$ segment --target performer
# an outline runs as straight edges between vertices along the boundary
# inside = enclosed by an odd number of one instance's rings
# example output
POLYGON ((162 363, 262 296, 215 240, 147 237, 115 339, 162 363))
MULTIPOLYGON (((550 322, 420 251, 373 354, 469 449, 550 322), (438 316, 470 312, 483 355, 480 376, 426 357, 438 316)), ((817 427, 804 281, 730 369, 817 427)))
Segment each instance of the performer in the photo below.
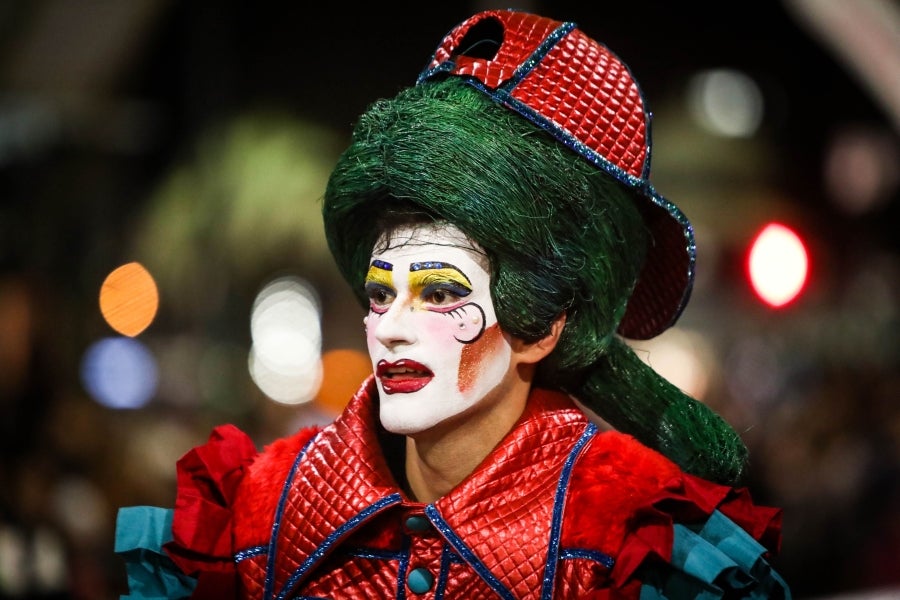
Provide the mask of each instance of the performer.
POLYGON ((614 54, 572 24, 517 11, 493 10, 477 14, 449 31, 415 85, 373 105, 362 116, 326 187, 323 210, 326 235, 336 263, 368 312, 364 320, 373 372, 332 425, 301 431, 258 452, 249 438, 231 425, 215 429, 208 443, 189 452, 178 464, 178 492, 174 511, 139 506, 120 511, 116 549, 128 559, 132 599, 155 596, 207 598, 789 598, 788 588, 768 562, 779 546, 781 512, 754 504, 740 482, 747 452, 734 430, 704 405, 679 391, 641 362, 622 338, 648 339, 676 321, 691 290, 695 247, 689 221, 650 185, 649 113, 630 71, 614 54))

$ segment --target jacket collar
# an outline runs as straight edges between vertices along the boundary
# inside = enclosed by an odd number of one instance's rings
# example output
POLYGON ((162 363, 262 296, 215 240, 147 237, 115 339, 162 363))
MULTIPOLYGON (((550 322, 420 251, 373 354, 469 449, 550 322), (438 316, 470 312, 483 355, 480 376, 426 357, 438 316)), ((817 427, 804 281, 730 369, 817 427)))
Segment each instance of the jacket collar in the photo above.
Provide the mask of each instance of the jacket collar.
MULTIPOLYGON (((442 498, 426 508, 426 514, 454 548, 489 584, 509 586, 510 570, 514 572, 512 587, 517 596, 525 596, 541 587, 546 563, 555 565, 555 544, 561 512, 561 500, 573 456, 594 430, 583 413, 563 394, 544 390, 533 390, 522 416, 512 430, 467 479, 442 498)), ((393 505, 409 502, 392 474, 378 441, 378 395, 373 377, 368 378, 341 415, 302 450, 291 476, 290 488, 279 508, 278 564, 274 574, 277 588, 296 585, 340 542, 378 513, 393 505)))

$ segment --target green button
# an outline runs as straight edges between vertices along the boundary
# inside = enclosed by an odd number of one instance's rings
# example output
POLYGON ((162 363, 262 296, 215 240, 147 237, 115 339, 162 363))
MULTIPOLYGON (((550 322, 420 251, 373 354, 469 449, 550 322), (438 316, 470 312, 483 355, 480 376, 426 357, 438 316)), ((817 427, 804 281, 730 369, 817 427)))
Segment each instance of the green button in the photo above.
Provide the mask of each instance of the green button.
POLYGON ((412 531, 421 532, 429 530, 430 526, 430 521, 426 517, 419 515, 414 515, 407 518, 405 523, 407 528, 412 531))
POLYGON ((416 568, 410 572, 407 579, 407 583, 411 591, 418 594, 424 593, 430 590, 434 582, 434 577, 426 568, 416 568))

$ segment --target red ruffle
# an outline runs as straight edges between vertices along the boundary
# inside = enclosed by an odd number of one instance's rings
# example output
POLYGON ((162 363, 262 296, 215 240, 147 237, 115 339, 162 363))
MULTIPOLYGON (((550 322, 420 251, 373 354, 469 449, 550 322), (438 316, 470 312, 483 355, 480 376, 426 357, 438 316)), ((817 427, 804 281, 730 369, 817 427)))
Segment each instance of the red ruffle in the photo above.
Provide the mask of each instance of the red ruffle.
POLYGON ((782 508, 754 504, 748 488, 731 488, 714 484, 692 475, 686 474, 684 484, 688 495, 694 497, 700 496, 704 488, 714 488, 710 493, 705 494, 710 510, 718 510, 746 531, 772 553, 779 554, 782 535, 782 508))
POLYGON ((177 462, 177 493, 172 527, 173 540, 164 546, 167 553, 184 573, 198 578, 198 584, 192 597, 196 600, 203 598, 233 598, 236 590, 236 574, 232 530, 232 504, 246 468, 257 454, 257 450, 250 437, 233 425, 225 425, 214 428, 207 443, 191 450, 177 462))
POLYGON ((779 552, 781 536, 781 509, 754 504, 747 488, 734 488, 713 483, 685 473, 681 475, 680 485, 665 487, 657 497, 636 512, 634 521, 635 527, 626 537, 612 575, 618 584, 624 584, 633 573, 642 563, 655 557, 666 561, 670 561, 673 541, 673 527, 675 523, 701 522, 717 510, 736 523, 771 552, 779 552))
POLYGON ((669 459, 639 443, 632 437, 612 430, 595 436, 572 473, 562 534, 563 546, 580 548, 594 548, 617 558, 611 576, 618 588, 627 585, 636 569, 645 562, 670 562, 676 523, 704 523, 716 509, 736 523, 771 552, 779 551, 781 531, 781 509, 754 505, 747 490, 718 484, 685 473, 669 459))

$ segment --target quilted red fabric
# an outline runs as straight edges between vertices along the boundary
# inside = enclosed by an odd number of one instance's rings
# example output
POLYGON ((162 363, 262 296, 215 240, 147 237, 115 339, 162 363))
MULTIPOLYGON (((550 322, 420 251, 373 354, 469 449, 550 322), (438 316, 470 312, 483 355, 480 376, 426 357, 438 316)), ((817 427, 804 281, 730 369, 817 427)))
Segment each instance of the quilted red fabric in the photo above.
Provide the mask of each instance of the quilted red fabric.
POLYGON ((775 551, 778 545, 780 511, 753 505, 745 491, 719 486, 682 473, 673 463, 629 437, 615 432, 598 433, 566 395, 535 389, 520 422, 469 478, 436 503, 426 506, 405 496, 383 454, 377 419, 377 393, 370 377, 335 423, 321 431, 307 430, 273 444, 255 456, 248 438, 233 428, 216 429, 209 444, 193 450, 179 464, 179 497, 176 507, 176 538, 172 549, 180 567, 201 577, 194 598, 397 597, 533 598, 637 598, 641 590, 634 571, 648 560, 667 561, 671 552, 673 523, 703 521, 714 510, 722 511, 775 551), (425 592, 410 579, 416 570, 434 578, 425 592), (239 583, 228 565, 228 557, 237 562, 239 583))
POLYGON ((436 52, 430 68, 435 68, 445 61, 455 62, 450 74, 475 77, 492 90, 509 84, 512 98, 523 103, 633 178, 643 178, 649 169, 646 134, 647 121, 639 89, 625 65, 605 47, 593 41, 578 29, 570 28, 560 31, 560 39, 520 82, 515 78, 542 44, 565 24, 532 14, 510 11, 488 11, 474 16, 458 26, 444 39, 436 52), (465 40, 471 29, 486 19, 499 19, 503 25, 503 42, 491 59, 466 54, 465 40))
MULTIPOLYGON (((393 597, 405 571, 427 564, 436 574, 442 561, 447 561, 448 597, 491 597, 491 584, 460 557, 451 559, 447 540, 432 526, 426 533, 411 535, 403 542, 404 522, 410 513, 422 512, 425 507, 407 498, 394 480, 375 435, 377 418, 372 400, 374 384, 353 400, 341 419, 321 433, 307 450, 293 475, 273 545, 279 561, 271 571, 269 592, 290 588, 309 596, 393 597), (408 551, 415 561, 403 567, 402 561, 372 560, 346 552, 346 547, 400 554, 400 542, 412 544, 408 551), (341 543, 341 529, 369 511, 373 515, 366 527, 360 528, 346 544, 341 543), (310 567, 317 554, 326 561, 318 572, 310 567), (345 552, 334 550, 340 544, 345 552)), ((462 485, 431 507, 431 517, 443 523, 473 553, 469 559, 520 597, 527 597, 542 585, 557 484, 569 451, 587 425, 584 415, 562 395, 546 393, 530 403, 531 409, 513 435, 462 485)), ((265 576, 267 556, 260 554, 240 564, 243 580, 254 597, 266 596, 265 576)), ((242 490, 250 490, 284 478, 265 471, 256 471, 256 463, 242 490)), ((256 541, 244 540, 249 546, 269 546, 271 526, 258 532, 256 541)))

